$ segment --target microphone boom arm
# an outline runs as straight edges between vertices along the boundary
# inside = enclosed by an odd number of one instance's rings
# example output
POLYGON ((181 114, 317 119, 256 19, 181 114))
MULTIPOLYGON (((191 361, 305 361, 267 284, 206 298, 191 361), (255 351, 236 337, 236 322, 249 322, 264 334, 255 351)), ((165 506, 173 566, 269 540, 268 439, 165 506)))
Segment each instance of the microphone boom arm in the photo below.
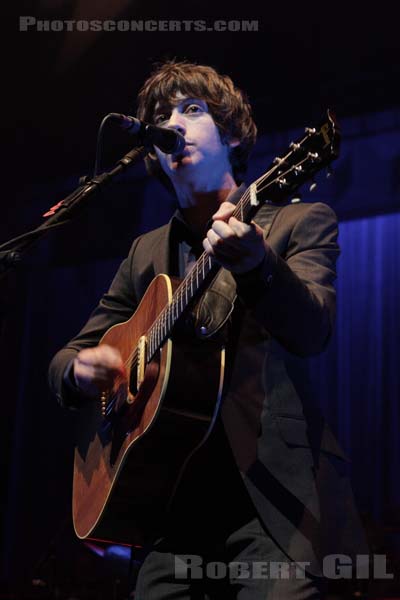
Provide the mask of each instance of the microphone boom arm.
POLYGON ((122 157, 110 171, 104 173, 94 177, 79 187, 66 197, 48 210, 42 217, 47 217, 45 222, 33 230, 27 232, 0 245, 0 274, 4 275, 8 270, 21 262, 23 255, 37 240, 46 235, 48 231, 63 226, 71 221, 71 217, 80 205, 90 197, 95 194, 103 187, 118 175, 129 167, 140 161, 147 153, 147 149, 143 146, 134 148, 122 157))

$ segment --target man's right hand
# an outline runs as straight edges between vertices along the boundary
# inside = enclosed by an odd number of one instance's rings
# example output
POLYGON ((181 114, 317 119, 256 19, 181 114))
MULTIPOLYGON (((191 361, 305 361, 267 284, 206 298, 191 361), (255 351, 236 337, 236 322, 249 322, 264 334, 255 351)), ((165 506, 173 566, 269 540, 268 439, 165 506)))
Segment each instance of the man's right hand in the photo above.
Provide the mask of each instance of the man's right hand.
POLYGON ((120 352, 115 348, 106 344, 102 344, 96 347, 83 349, 78 354, 74 360, 73 367, 73 373, 76 385, 84 395, 94 398, 98 398, 103 391, 106 391, 112 387, 115 379, 118 375, 126 378, 126 370, 120 352))

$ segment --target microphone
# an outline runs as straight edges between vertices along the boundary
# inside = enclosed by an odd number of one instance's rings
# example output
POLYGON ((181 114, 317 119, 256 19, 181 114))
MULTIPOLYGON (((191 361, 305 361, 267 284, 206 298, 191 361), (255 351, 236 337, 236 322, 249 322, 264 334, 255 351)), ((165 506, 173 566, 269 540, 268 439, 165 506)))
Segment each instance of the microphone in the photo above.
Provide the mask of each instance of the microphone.
POLYGON ((167 154, 177 154, 183 152, 186 143, 184 138, 180 133, 173 129, 164 128, 156 125, 149 124, 134 117, 117 113, 110 113, 109 117, 113 118, 119 122, 119 126, 126 130, 129 134, 137 135, 143 144, 152 144, 156 146, 163 152, 167 154))

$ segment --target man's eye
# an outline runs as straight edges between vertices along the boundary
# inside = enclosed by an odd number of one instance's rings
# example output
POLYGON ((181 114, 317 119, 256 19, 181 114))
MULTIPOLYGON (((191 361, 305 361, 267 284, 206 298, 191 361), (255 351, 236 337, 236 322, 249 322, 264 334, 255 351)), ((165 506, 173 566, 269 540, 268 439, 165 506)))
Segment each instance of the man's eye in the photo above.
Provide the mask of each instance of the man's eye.
POLYGON ((192 113, 203 112, 203 108, 200 105, 196 104, 189 104, 185 109, 185 113, 189 113, 190 114, 192 113))
POLYGON ((154 119, 154 123, 157 125, 161 124, 167 120, 168 118, 166 114, 162 113, 156 115, 154 119))

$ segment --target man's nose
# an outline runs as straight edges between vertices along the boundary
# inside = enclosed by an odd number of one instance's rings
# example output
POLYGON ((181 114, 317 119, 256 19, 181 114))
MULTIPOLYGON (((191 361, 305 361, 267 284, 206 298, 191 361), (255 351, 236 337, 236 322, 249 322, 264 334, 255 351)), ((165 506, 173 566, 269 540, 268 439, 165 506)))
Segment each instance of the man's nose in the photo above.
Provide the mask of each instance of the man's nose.
POLYGON ((173 129, 177 131, 184 136, 186 133, 186 128, 184 119, 183 115, 179 112, 174 110, 171 114, 170 118, 167 124, 167 128, 173 129))

